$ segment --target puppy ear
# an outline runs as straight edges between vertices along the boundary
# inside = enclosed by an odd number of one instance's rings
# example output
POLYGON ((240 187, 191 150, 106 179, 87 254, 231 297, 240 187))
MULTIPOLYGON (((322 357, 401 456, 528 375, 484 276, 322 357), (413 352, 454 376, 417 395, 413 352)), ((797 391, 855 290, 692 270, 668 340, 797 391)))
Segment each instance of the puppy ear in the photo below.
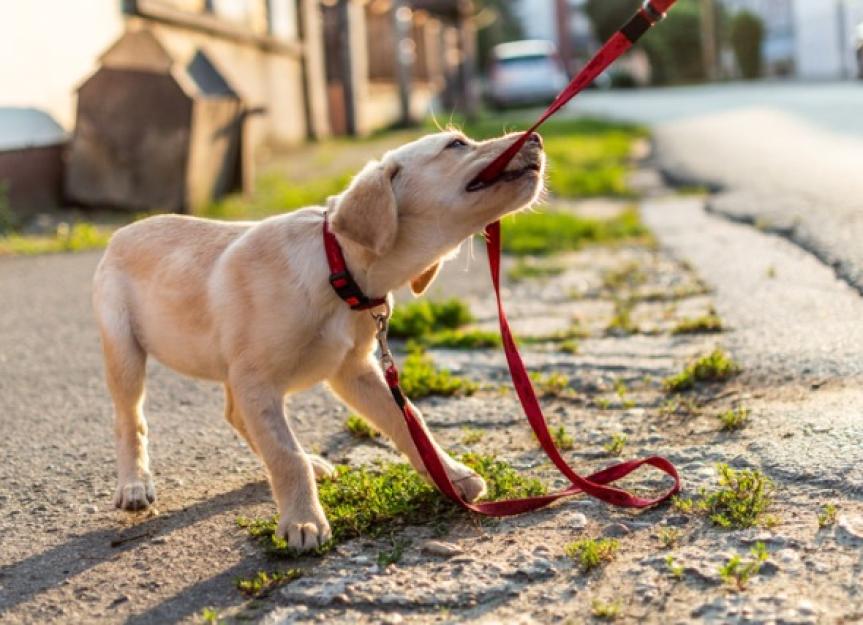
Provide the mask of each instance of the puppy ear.
POLYGON ((331 202, 334 208, 331 224, 333 232, 345 237, 379 255, 386 253, 395 243, 398 224, 397 208, 391 180, 399 170, 395 163, 385 164, 374 161, 368 164, 359 174, 355 176, 347 190, 331 202))
POLYGON ((412 293, 416 296, 422 295, 428 288, 439 272, 441 263, 438 261, 411 280, 410 285, 412 293))

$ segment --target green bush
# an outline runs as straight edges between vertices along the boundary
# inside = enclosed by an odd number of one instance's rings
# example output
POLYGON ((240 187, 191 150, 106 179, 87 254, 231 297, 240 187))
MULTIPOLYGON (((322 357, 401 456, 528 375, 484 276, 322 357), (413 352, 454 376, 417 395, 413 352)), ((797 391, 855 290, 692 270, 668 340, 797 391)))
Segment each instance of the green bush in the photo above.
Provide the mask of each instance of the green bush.
POLYGON ((741 11, 732 18, 731 25, 731 42, 738 65, 744 78, 748 80, 760 77, 762 72, 762 46, 764 38, 764 26, 762 20, 756 15, 747 11, 741 11))
POLYGON ((395 308, 389 323, 389 330, 390 336, 400 338, 419 338, 443 330, 454 330, 473 321, 473 317, 467 304, 457 299, 452 299, 438 302, 427 300, 419 300, 400 305, 395 308))

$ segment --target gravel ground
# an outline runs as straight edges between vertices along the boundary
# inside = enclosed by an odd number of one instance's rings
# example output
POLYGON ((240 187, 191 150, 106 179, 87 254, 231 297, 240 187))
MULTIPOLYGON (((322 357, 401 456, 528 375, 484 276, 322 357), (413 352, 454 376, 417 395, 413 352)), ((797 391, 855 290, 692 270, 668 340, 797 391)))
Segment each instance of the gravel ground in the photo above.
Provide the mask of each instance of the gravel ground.
MULTIPOLYGON (((89 282, 98 254, 0 260, 0 378, 0 536, 0 619, 5 623, 135 623, 202 622, 201 610, 213 606, 227 621, 359 623, 540 623, 589 621, 595 600, 618 605, 620 622, 806 623, 852 621, 863 615, 860 586, 863 507, 857 497, 839 491, 857 478, 849 465, 831 464, 832 483, 804 473, 810 456, 841 455, 829 435, 838 426, 850 447, 861 448, 844 398, 857 374, 823 348, 826 374, 800 379, 793 369, 759 368, 758 347, 747 353, 747 327, 769 329, 774 310, 759 300, 742 304, 745 317, 723 304, 728 281, 764 273, 760 246, 775 250, 775 237, 755 232, 745 251, 734 251, 736 273, 694 262, 701 276, 679 258, 698 256, 703 250, 684 248, 678 219, 690 219, 710 246, 738 239, 706 240, 714 227, 744 227, 705 222, 699 203, 652 199, 644 213, 667 248, 628 246, 590 249, 566 256, 563 276, 508 285, 506 297, 515 328, 523 336, 569 327, 574 316, 589 333, 576 355, 561 353, 553 343, 527 346, 524 354, 531 369, 567 374, 573 393, 543 399, 550 423, 564 426, 576 441, 566 457, 582 471, 612 463, 603 447, 616 432, 628 435, 624 456, 663 453, 679 465, 689 496, 716 484, 715 462, 762 469, 777 481, 774 527, 722 532, 702 518, 664 507, 635 514, 577 498, 537 513, 498 522, 458 521, 440 538, 428 527, 409 527, 393 537, 408 543, 400 562, 381 568, 376 557, 392 539, 350 540, 325 557, 273 562, 234 525, 238 516, 268 516, 274 511, 260 466, 223 420, 221 390, 151 365, 148 402, 154 467, 159 491, 158 514, 129 515, 115 511, 109 502, 114 480, 110 406, 101 379, 101 362, 88 304, 89 282), (731 346, 749 371, 732 383, 698 392, 696 414, 663 414, 662 378, 719 343, 731 346), (616 559, 588 574, 564 554, 564 545, 578 538, 610 536, 621 541, 616 559), (721 579, 718 568, 734 554, 746 555, 756 541, 763 542, 771 555, 743 592, 735 592, 721 579), (235 589, 235 578, 287 566, 300 566, 306 574, 262 599, 248 601, 235 589), (715 305, 734 331, 719 335, 672 336, 669 330, 682 318, 701 315, 715 305), (640 332, 619 336, 605 332, 618 297, 636 297, 633 318, 640 332), (740 402, 751 408, 751 424, 736 434, 722 432, 714 414, 740 402), (607 289, 608 272, 629 267, 639 271, 633 289, 623 292, 607 289), (820 531, 815 517, 826 501, 839 505, 838 522, 820 531), (682 567, 679 579, 668 571, 668 555, 682 567), (670 549, 660 543, 671 527, 677 535, 670 549)), ((487 388, 472 397, 421 401, 430 423, 447 448, 495 453, 552 486, 562 485, 535 448, 513 396, 497 390, 507 377, 502 353, 436 350, 434 359, 487 388), (483 433, 479 441, 465 444, 465 427, 483 433)), ((354 441, 342 428, 346 411, 320 389, 289 399, 289 412, 305 445, 335 461, 357 464, 396 456, 387 443, 354 441)), ((469 249, 447 266, 435 296, 458 294, 469 301, 482 326, 494 327, 494 313, 483 260, 468 261, 469 249)), ((850 313, 857 309, 846 289, 812 269, 810 285, 850 313)), ((639 474, 628 486, 659 488, 654 473, 639 474)), ((814 312, 785 342, 812 331, 819 318, 814 312)), ((765 359, 770 363, 800 359, 802 353, 791 349, 765 359)))

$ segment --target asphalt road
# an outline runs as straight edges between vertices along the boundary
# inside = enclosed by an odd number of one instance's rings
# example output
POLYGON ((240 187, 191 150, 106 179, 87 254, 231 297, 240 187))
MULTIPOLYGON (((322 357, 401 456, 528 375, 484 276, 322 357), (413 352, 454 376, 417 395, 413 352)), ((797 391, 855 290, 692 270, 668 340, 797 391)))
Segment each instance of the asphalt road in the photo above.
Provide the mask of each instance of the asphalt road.
POLYGON ((709 209, 784 235, 822 260, 859 291, 863 289, 863 175, 863 83, 761 83, 607 93, 597 92, 584 93, 569 109, 578 114, 599 114, 645 123, 653 127, 658 165, 669 178, 685 184, 703 184, 721 191, 711 199, 709 209))

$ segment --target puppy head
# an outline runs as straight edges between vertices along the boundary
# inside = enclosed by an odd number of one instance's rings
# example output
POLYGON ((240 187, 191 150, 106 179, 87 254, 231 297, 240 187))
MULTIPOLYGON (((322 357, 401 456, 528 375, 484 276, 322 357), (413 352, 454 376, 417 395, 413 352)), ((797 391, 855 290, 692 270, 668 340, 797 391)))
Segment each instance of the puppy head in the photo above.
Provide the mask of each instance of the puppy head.
POLYGON ((358 174, 344 193, 331 201, 333 231, 365 249, 373 259, 379 274, 387 274, 387 288, 410 279, 415 293, 422 293, 435 277, 441 258, 456 248, 460 243, 492 221, 533 204, 542 192, 545 161, 541 140, 537 137, 523 147, 497 181, 477 191, 468 191, 469 183, 516 139, 517 133, 482 142, 473 141, 460 132, 450 131, 429 135, 386 154, 380 162, 371 162, 358 174))

